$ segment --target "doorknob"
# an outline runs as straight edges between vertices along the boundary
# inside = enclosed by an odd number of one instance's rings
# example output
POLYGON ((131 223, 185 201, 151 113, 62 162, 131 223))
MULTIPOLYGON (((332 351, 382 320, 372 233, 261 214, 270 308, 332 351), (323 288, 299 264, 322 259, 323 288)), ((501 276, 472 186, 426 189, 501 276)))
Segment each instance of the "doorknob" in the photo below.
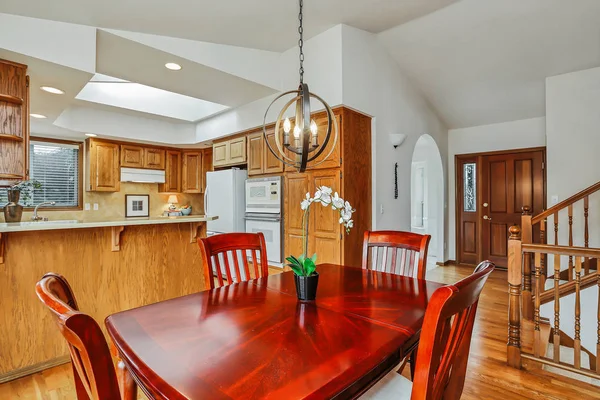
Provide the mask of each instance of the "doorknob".
POLYGON ((487 216, 488 215, 484 215, 483 218, 485 220, 490 220, 491 222, 492 218, 487 216))

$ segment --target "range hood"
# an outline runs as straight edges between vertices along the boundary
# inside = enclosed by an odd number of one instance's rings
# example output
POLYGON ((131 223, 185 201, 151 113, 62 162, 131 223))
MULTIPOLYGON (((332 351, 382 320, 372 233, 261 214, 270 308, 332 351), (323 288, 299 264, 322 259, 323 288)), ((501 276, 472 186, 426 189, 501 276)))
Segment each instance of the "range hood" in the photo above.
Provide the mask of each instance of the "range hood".
POLYGON ((121 167, 121 182, 151 183, 165 183, 165 170, 160 170, 140 169, 121 167))

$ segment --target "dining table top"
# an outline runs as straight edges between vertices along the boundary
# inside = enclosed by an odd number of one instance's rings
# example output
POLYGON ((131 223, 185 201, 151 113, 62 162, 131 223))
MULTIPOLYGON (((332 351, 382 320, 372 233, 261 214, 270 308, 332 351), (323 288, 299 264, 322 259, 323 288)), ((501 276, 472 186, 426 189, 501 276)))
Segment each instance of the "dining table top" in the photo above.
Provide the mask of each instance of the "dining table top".
POLYGON ((329 264, 319 265, 319 282, 316 301, 304 302, 297 300, 293 272, 286 272, 201 292, 113 314, 106 319, 107 329, 128 369, 140 387, 152 399, 295 399, 354 398, 407 355, 417 341, 429 298, 443 284, 391 274, 329 264))

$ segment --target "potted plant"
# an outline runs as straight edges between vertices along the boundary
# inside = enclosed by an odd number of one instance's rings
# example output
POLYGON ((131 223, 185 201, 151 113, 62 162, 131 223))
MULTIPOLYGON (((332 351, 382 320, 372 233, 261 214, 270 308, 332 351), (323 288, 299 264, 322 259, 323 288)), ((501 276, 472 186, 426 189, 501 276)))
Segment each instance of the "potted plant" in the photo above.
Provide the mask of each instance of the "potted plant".
POLYGON ((20 222, 22 217, 23 207, 19 202, 20 198, 25 204, 32 199, 33 191, 42 187, 41 182, 34 180, 29 180, 27 181, 22 181, 14 185, 10 186, 7 190, 8 203, 4 207, 4 214, 5 222, 20 222))
POLYGON ((318 187, 313 198, 307 192, 306 197, 301 203, 301 208, 304 212, 303 217, 303 254, 297 257, 292 255, 286 258, 289 267, 294 271, 297 295, 299 300, 315 300, 318 283, 319 275, 316 270, 317 254, 313 254, 312 257, 308 257, 308 234, 310 211, 311 205, 315 203, 319 203, 324 207, 331 207, 334 211, 338 211, 340 215, 339 223, 344 225, 347 235, 353 226, 352 214, 356 211, 352 206, 329 187, 325 186, 318 187))

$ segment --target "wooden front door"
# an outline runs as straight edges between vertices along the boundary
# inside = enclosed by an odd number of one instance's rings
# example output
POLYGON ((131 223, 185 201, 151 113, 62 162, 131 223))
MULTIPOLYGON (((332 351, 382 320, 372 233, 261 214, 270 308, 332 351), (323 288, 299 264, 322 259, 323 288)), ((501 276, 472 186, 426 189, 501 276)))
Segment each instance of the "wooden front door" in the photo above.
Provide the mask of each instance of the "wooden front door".
POLYGON ((531 207, 533 216, 543 211, 545 203, 545 181, 544 170, 545 151, 540 149, 509 152, 457 156, 457 231, 457 256, 459 262, 473 265, 483 260, 488 259, 500 267, 507 268, 508 242, 508 229, 513 225, 520 225, 523 205, 531 207))

